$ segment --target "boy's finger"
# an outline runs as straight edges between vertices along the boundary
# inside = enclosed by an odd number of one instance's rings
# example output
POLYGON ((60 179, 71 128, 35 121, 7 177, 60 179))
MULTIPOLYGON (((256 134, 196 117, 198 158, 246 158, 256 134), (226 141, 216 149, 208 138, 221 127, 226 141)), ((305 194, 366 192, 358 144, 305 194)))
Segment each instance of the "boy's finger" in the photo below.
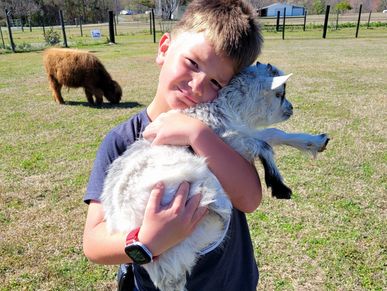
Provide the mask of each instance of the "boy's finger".
POLYGON ((187 199, 189 191, 189 186, 190 186, 188 182, 184 181, 179 186, 175 196, 171 203, 179 210, 183 209, 187 201, 187 199))
POLYGON ((186 204, 186 209, 185 211, 187 216, 193 217, 193 216, 195 212, 199 207, 200 202, 202 197, 203 196, 199 193, 191 197, 186 204))
POLYGON ((157 134, 150 131, 144 131, 143 134, 144 139, 148 140, 149 141, 153 141, 155 139, 156 135, 157 134))
POLYGON ((192 223, 192 229, 195 229, 196 225, 204 218, 207 213, 208 215, 208 208, 204 206, 202 207, 198 207, 195 212, 193 216, 191 221, 192 223))
POLYGON ((148 203, 148 207, 151 207, 157 210, 159 209, 164 192, 164 185, 162 182, 158 182, 153 188, 151 191, 148 203))

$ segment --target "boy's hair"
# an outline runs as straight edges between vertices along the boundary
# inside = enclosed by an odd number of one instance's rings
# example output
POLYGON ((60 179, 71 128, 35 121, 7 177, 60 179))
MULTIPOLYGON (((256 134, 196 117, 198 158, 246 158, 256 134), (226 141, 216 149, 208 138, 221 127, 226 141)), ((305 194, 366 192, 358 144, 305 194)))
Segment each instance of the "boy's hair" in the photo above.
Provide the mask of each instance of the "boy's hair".
POLYGON ((193 0, 188 6, 181 20, 176 24, 171 33, 173 38, 177 34, 187 31, 200 33, 204 32, 207 39, 214 47, 217 54, 228 57, 233 61, 235 73, 237 73, 243 68, 255 62, 261 51, 261 47, 263 40, 259 26, 257 22, 253 8, 246 0, 193 0))

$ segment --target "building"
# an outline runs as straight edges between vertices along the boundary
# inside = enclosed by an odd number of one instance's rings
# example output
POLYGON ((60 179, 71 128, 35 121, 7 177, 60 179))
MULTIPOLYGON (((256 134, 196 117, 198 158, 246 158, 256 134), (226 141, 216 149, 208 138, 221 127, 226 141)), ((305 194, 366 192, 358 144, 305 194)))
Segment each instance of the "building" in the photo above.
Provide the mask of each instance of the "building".
POLYGON ((305 15, 305 11, 306 11, 304 7, 285 3, 277 3, 261 8, 257 10, 258 15, 262 17, 276 17, 278 11, 280 12, 280 16, 282 17, 284 13, 284 9, 286 8, 286 16, 301 16, 305 15))

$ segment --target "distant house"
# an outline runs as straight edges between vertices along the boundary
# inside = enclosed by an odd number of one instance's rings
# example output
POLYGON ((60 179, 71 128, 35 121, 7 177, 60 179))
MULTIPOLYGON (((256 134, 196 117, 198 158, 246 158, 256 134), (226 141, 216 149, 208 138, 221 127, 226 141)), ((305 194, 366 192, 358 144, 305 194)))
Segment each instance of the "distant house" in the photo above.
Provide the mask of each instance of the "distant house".
POLYGON ((276 17, 278 11, 280 12, 280 16, 282 17, 284 13, 284 8, 286 8, 286 16, 303 16, 305 13, 305 8, 303 7, 285 3, 276 3, 271 5, 261 8, 257 10, 258 15, 262 17, 276 17))

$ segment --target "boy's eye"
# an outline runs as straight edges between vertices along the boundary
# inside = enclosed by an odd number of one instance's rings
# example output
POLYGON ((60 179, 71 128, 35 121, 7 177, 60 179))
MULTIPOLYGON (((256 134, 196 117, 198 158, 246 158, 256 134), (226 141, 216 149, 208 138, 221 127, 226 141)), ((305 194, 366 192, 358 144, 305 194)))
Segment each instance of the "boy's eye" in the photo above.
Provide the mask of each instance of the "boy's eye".
POLYGON ((196 69, 198 69, 198 64, 194 61, 191 59, 187 58, 187 59, 191 66, 192 66, 196 69))

